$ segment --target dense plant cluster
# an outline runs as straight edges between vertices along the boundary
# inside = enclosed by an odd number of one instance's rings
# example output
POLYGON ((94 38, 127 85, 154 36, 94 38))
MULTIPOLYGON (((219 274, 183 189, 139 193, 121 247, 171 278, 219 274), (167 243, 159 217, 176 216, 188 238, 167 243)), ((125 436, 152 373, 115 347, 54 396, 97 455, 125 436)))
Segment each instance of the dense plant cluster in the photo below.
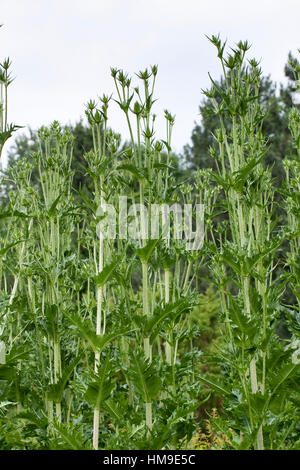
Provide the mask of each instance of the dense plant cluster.
MULTIPOLYGON (((133 86, 131 78, 121 70, 111 69, 116 99, 105 95, 86 105, 86 116, 90 128, 91 148, 85 152, 82 166, 74 166, 74 134, 56 122, 39 130, 36 151, 27 159, 17 159, 4 174, 2 183, 6 193, 1 206, 0 273, 0 449, 160 449, 164 448, 287 449, 300 447, 299 377, 300 325, 299 269, 300 253, 300 118, 297 109, 291 110, 289 123, 294 149, 285 161, 286 179, 280 187, 275 186, 271 170, 264 163, 269 147, 264 132, 265 109, 260 99, 261 71, 255 59, 245 62, 249 43, 241 42, 225 56, 225 44, 214 35, 210 40, 215 46, 224 73, 223 86, 211 78, 212 87, 204 92, 209 104, 209 111, 219 122, 209 151, 215 162, 214 168, 198 169, 188 182, 177 178, 177 162, 172 150, 173 116, 165 110, 166 137, 156 141, 153 108, 157 66, 138 73, 139 86, 133 86), (144 214, 142 207, 179 205, 204 205, 204 230, 202 244, 196 249, 188 249, 186 240, 178 237, 178 219, 172 214, 169 236, 164 231, 149 239, 150 213, 144 214), (109 107, 113 101, 119 106, 128 125, 130 141, 121 146, 121 136, 109 127, 109 107), (99 228, 105 219, 105 204, 117 208, 117 237, 105 238, 99 228), (141 212, 126 215, 126 223, 132 234, 123 233, 120 195, 141 212), (289 331, 287 339, 280 338, 278 330, 283 318, 289 331), (199 288, 204 267, 208 273, 206 293, 199 288), (277 218, 277 194, 281 193, 283 222, 277 218), (284 296, 287 289, 291 292, 292 304, 287 305, 284 296), (197 430, 199 418, 206 423, 202 433, 197 430), (84 172, 86 186, 80 186, 80 172, 84 172)), ((1 147, 15 128, 7 125, 8 60, 1 65, 1 147)), ((297 77, 299 66, 295 60, 291 65, 297 77)), ((197 214, 192 211, 190 221, 193 226, 197 214)))

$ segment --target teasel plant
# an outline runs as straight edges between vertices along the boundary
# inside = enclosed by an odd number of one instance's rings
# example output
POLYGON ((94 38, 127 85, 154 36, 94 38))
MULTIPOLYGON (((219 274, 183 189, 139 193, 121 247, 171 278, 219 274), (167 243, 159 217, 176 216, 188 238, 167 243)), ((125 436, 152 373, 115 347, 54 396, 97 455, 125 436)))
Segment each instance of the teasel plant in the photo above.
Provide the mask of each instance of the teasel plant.
MULTIPOLYGON (((104 204, 111 202, 110 193, 112 189, 108 184, 108 177, 112 171, 116 164, 116 157, 109 152, 109 144, 116 152, 118 149, 119 137, 108 130, 107 126, 108 116, 107 111, 110 98, 104 95, 101 99, 101 107, 97 108, 95 102, 91 101, 87 104, 86 114, 93 133, 93 150, 85 155, 88 165, 88 171, 92 179, 94 191, 93 212, 95 223, 105 217, 104 204)), ((116 264, 116 260, 111 261, 112 242, 104 237, 102 231, 97 229, 97 225, 94 224, 94 242, 93 244, 94 276, 96 301, 96 324, 95 333, 96 337, 104 337, 106 330, 106 317, 108 305, 107 281, 112 274, 116 264)), ((97 451, 99 443, 100 395, 94 404, 93 431, 93 448, 97 451)), ((96 347, 95 352, 94 372, 96 377, 101 375, 100 365, 101 355, 100 351, 96 347)))
MULTIPOLYGON (((4 145, 14 132, 21 127, 8 123, 8 88, 13 80, 10 72, 11 62, 9 58, 5 58, 0 64, 0 160, 2 155, 4 145)), ((7 210, 1 217, 7 221, 6 243, 9 239, 9 227, 11 227, 11 220, 12 213, 7 210)), ((5 359, 6 347, 4 342, 0 340, 0 363, 4 363, 5 359)), ((14 289, 10 297, 10 304, 12 303, 17 285, 18 281, 15 279, 14 289)), ((5 247, 8 244, 3 244, 2 249, 3 254, 1 257, 1 280, 2 278, 2 258, 7 250, 5 247)), ((5 320, 1 326, 0 324, 0 331, 3 331, 5 327, 5 320)), ((6 286, 6 281, 4 278, 5 288, 6 286)), ((1 28, 4 25, 0 25, 1 28)))
MULTIPOLYGON (((63 419, 62 412, 63 389, 61 385, 65 379, 62 362, 66 359, 66 351, 62 351, 64 338, 66 300, 67 294, 65 284, 67 280, 68 254, 72 257, 72 233, 74 229, 74 214, 72 210, 73 205, 71 192, 73 175, 71 168, 72 154, 72 136, 67 131, 63 131, 58 122, 54 122, 50 128, 40 128, 39 133, 39 151, 35 156, 39 173, 40 187, 40 193, 33 206, 35 211, 36 239, 39 256, 32 254, 32 261, 35 268, 39 267, 37 279, 38 289, 35 288, 31 278, 28 279, 28 295, 30 303, 34 307, 36 301, 33 293, 40 289, 42 292, 39 304, 44 340, 48 350, 48 371, 50 384, 46 392, 46 400, 49 425, 52 426, 52 422, 61 423, 63 419), (62 275, 66 276, 64 281, 62 275)), ((74 360, 70 361, 74 366, 74 360)))
MULTIPOLYGON (((152 286, 149 282, 149 259, 157 243, 157 240, 149 240, 150 216, 144 212, 145 202, 150 202, 151 198, 151 185, 149 184, 150 178, 154 176, 154 156, 156 152, 153 144, 155 115, 152 114, 152 108, 154 101, 154 89, 157 72, 157 67, 153 66, 150 71, 146 70, 138 74, 143 86, 142 93, 137 86, 132 94, 131 91, 131 79, 123 71, 115 69, 111 70, 115 85, 117 96, 117 103, 126 116, 130 137, 131 149, 133 163, 124 164, 119 168, 129 172, 137 176, 139 185, 140 223, 138 245, 136 252, 139 258, 142 274, 142 311, 143 317, 147 320, 151 314, 151 306, 150 301, 152 290, 156 286, 152 286), (137 99, 131 108, 131 105, 135 93, 137 99), (135 121, 133 125, 131 121, 133 117, 135 121), (134 128, 136 131, 136 141, 134 134, 134 128), (149 82, 152 77, 152 84, 149 82)), ((151 364, 152 358, 152 347, 150 341, 150 337, 146 334, 143 339, 143 346, 145 359, 151 364)), ((152 427, 152 404, 145 395, 145 401, 146 414, 145 423, 147 428, 151 431, 152 427)), ((133 200, 135 203, 135 196, 133 200)))
POLYGON ((10 213, 18 215, 18 224, 12 224, 11 237, 13 242, 8 247, 6 265, 10 264, 11 274, 6 282, 7 288, 12 284, 8 312, 11 324, 8 342, 9 346, 5 364, 8 378, 7 387, 12 392, 14 384, 17 407, 15 418, 24 429, 34 423, 42 437, 42 442, 51 447, 63 439, 73 439, 77 448, 84 448, 71 423, 72 404, 75 397, 67 386, 72 375, 76 377, 76 368, 79 362, 78 347, 79 338, 69 338, 69 317, 79 306, 77 277, 80 265, 76 250, 76 221, 78 217, 71 194, 73 173, 70 168, 72 157, 72 136, 61 128, 55 121, 50 128, 43 127, 39 131, 39 152, 32 155, 32 164, 25 160, 17 162, 6 175, 12 188, 9 199, 10 213), (38 168, 39 181, 33 186, 31 178, 33 168, 38 168), (11 255, 16 260, 11 264, 11 255))
MULTIPOLYGON (((300 116, 298 108, 294 107, 291 111, 289 117, 289 126, 293 142, 294 153, 286 158, 284 162, 284 166, 286 175, 286 181, 282 192, 284 196, 285 205, 285 209, 287 217, 287 226, 286 235, 289 242, 289 252, 286 259, 287 271, 287 277, 291 291, 296 301, 296 305, 289 305, 287 309, 286 316, 292 332, 292 339, 289 347, 293 352, 293 356, 294 362, 299 363, 299 357, 300 337, 299 333, 300 303, 300 278, 299 273, 300 251, 300 169, 300 116)), ((299 85, 300 73, 300 64, 295 58, 290 64, 295 76, 295 80, 299 85)), ((299 86, 295 89, 299 94, 299 86)))
MULTIPOLYGON (((291 156, 284 161, 284 165, 286 174, 286 185, 285 192, 287 208, 288 227, 291 231, 290 246, 290 252, 288 262, 289 265, 293 274, 291 281, 292 290, 300 308, 299 287, 299 276, 297 271, 297 267, 299 264, 300 242, 299 233, 299 201, 300 181, 299 177, 300 161, 300 118, 299 111, 295 106, 291 111, 289 117, 289 127, 292 137, 295 154, 291 156)), ((300 77, 300 64, 296 59, 292 59, 290 64, 295 75, 296 91, 299 95, 300 89, 299 83, 300 77)))
MULTIPOLYGON (((9 324, 9 339, 4 340, 0 339, 0 364, 3 364, 3 376, 14 376, 17 398, 16 403, 19 411, 21 407, 19 392, 19 375, 21 364, 18 360, 18 372, 15 367, 13 374, 10 365, 16 366, 16 359, 15 350, 13 350, 14 332, 14 327, 11 318, 12 305, 17 294, 20 282, 21 273, 14 269, 13 275, 7 271, 6 255, 21 242, 20 237, 24 233, 23 226, 20 230, 14 229, 14 225, 18 220, 18 216, 23 215, 18 212, 19 201, 15 197, 13 202, 9 207, 5 207, 1 214, 1 219, 6 222, 6 229, 0 243, 1 248, 0 261, 0 283, 3 297, 2 306, 2 313, 0 327, 0 336, 5 337, 5 331, 9 324), (13 278, 12 285, 10 283, 11 278, 13 278)), ((11 62, 9 58, 5 58, 0 64, 0 160, 2 155, 4 145, 14 132, 22 127, 8 123, 8 88, 13 80, 10 72, 11 62)), ((21 268, 25 247, 25 242, 23 239, 21 249, 17 250, 16 258, 18 268, 21 268)), ((18 313, 18 327, 20 327, 20 316, 18 313)), ((22 177, 26 178, 27 175, 26 170, 22 177)))
MULTIPOLYGON (((45 412, 47 416, 49 435, 53 435, 54 427, 61 424, 68 414, 64 391, 67 380, 77 360, 73 358, 66 367, 66 358, 70 352, 65 350, 65 323, 64 312, 67 297, 64 284, 68 284, 67 268, 71 265, 66 254, 70 253, 73 225, 71 209, 72 205, 71 198, 72 173, 70 169, 72 138, 67 133, 63 133, 58 123, 54 122, 51 128, 41 128, 39 132, 39 152, 33 155, 33 159, 37 166, 40 186, 33 188, 29 176, 25 181, 23 168, 15 174, 15 186, 18 190, 19 215, 23 215, 27 228, 26 237, 20 246, 26 241, 26 249, 18 272, 22 275, 22 291, 20 297, 24 299, 27 312, 27 328, 33 329, 34 333, 28 343, 36 353, 36 364, 37 370, 36 379, 45 412), (20 189, 20 181, 24 186, 20 189)), ((34 168, 31 163, 30 172, 34 168)), ((33 361, 30 353, 30 362, 33 361)))
MULTIPOLYGON (((288 261, 288 265, 291 269, 291 275, 293 272, 293 276, 290 278, 290 282, 293 293, 297 300, 299 306, 299 277, 297 274, 299 251, 299 219, 298 215, 299 209, 299 163, 298 159, 294 160, 289 159, 284 162, 286 174, 286 190, 285 192, 287 196, 286 200, 287 208, 288 225, 290 232, 290 251, 288 261)), ((291 120, 299 126, 299 114, 297 110, 293 117, 291 114, 291 120)))
MULTIPOLYGON (((16 228, 16 222, 18 223, 22 214, 18 212, 20 203, 15 197, 13 203, 6 207, 1 212, 1 219, 5 222, 6 228, 0 243, 1 248, 0 261, 0 280, 2 304, 2 314, 0 320, 0 363, 2 366, 2 376, 13 379, 15 386, 15 402, 8 401, 8 405, 16 404, 18 412, 22 407, 20 392, 20 380, 22 361, 22 357, 17 350, 14 334, 17 338, 22 333, 22 329, 20 317, 20 312, 17 313, 17 328, 13 323, 12 318, 13 306, 17 292, 20 288, 22 263, 25 253, 24 226, 20 222, 21 227, 16 228), (14 252, 16 257, 16 263, 13 268, 13 272, 9 272, 7 260, 7 256, 9 257, 10 251, 14 252), (15 254, 14 247, 21 244, 17 249, 15 254), (9 335, 5 334, 7 329, 9 329, 9 335)), ((22 127, 8 123, 8 88, 13 80, 10 72, 11 62, 9 57, 0 62, 0 160, 2 155, 4 145, 16 130, 22 127)), ((24 180, 28 174, 25 168, 24 180)), ((2 164, 0 161, 1 169, 2 171, 2 164)), ((26 351, 23 356, 26 357, 26 351)))
MULTIPOLYGON (((22 127, 8 122, 8 88, 11 84, 13 80, 10 72, 11 62, 9 58, 5 58, 0 64, 0 159, 2 154, 4 145, 11 136, 16 131, 22 127)), ((1 28, 4 25, 0 25, 1 28)))
POLYGON ((1 342, 4 354, 1 362, 5 364, 4 369, 14 383, 15 399, 16 408, 19 413, 22 409, 22 398, 20 388, 20 381, 22 374, 22 362, 26 357, 28 353, 28 343, 24 337, 23 333, 28 323, 23 321, 21 312, 22 310, 20 299, 23 290, 24 280, 24 266, 27 256, 27 241, 32 225, 32 220, 25 215, 26 209, 27 184, 30 179, 32 168, 28 163, 19 162, 15 167, 11 169, 10 180, 12 184, 15 182, 15 191, 10 191, 7 203, 7 214, 10 215, 7 220, 7 232, 3 242, 4 247, 1 251, 1 261, 2 265, 5 269, 2 280, 2 287, 7 300, 4 304, 3 313, 0 330, 4 341, 1 342), (14 213, 19 213, 18 219, 10 217, 14 213))
POLYGON ((114 132, 108 128, 108 105, 111 98, 103 94, 98 105, 94 101, 90 101, 87 106, 86 113, 93 135, 93 149, 85 155, 88 167, 87 172, 91 178, 93 190, 93 201, 89 201, 81 191, 85 204, 92 216, 93 220, 89 227, 83 233, 89 234, 91 242, 85 245, 89 252, 89 258, 90 271, 87 278, 89 297, 91 288, 95 288, 96 315, 94 332, 77 318, 72 320, 79 329, 88 340, 94 352, 94 370, 90 377, 86 392, 86 399, 94 407, 93 426, 93 448, 97 451, 99 444, 102 412, 114 409, 110 399, 115 387, 115 376, 114 355, 116 351, 128 361, 128 341, 127 336, 135 329, 122 318, 121 324, 117 324, 113 314, 119 309, 119 301, 120 289, 123 290, 123 295, 127 295, 129 287, 124 285, 123 275, 121 268, 121 260, 125 257, 126 245, 121 238, 115 238, 116 223, 110 218, 111 214, 107 210, 108 205, 114 208, 118 207, 120 190, 124 184, 118 166, 122 157, 120 149, 120 134, 114 132))
POLYGON ((155 140, 155 122, 156 116, 153 112, 155 83, 157 74, 157 65, 140 72, 137 75, 142 85, 131 88, 131 78, 121 70, 112 69, 117 95, 116 101, 125 115, 130 135, 130 146, 124 154, 125 160, 117 167, 139 183, 133 187, 130 198, 135 203, 137 197, 141 210, 136 228, 136 242, 133 247, 140 264, 141 272, 142 319, 138 321, 137 326, 143 325, 141 343, 142 355, 131 354, 132 365, 129 369, 129 380, 133 381, 133 386, 141 390, 141 383, 144 383, 143 398, 145 402, 145 425, 149 439, 153 430, 153 407, 158 408, 152 400, 158 399, 163 407, 163 402, 169 395, 161 392, 162 380, 154 370, 153 361, 162 363, 163 358, 170 370, 173 384, 169 390, 171 394, 175 384, 176 353, 179 337, 172 339, 172 328, 174 324, 184 323, 183 318, 192 307, 193 301, 189 295, 188 282, 183 290, 177 286, 181 282, 182 276, 178 269, 184 250, 180 245, 183 241, 170 239, 170 228, 174 237, 179 230, 176 209, 170 227, 168 227, 164 206, 179 202, 178 195, 179 189, 175 184, 172 174, 172 159, 171 140, 175 117, 165 110, 166 138, 161 140, 155 140), (155 217, 161 215, 160 233, 155 234, 151 232, 155 217), (152 212, 153 205, 158 205, 158 215, 154 216, 152 212), (133 371, 132 367, 140 371, 140 377, 133 371), (150 209, 143 214, 145 203, 150 209), (180 246, 176 256, 176 245, 180 246))
MULTIPOLYGON (((212 88, 204 92, 211 102, 211 112, 219 117, 220 127, 215 134, 217 171, 214 175, 215 182, 223 188, 224 199, 223 204, 229 217, 226 232, 221 230, 218 242, 211 245, 212 255, 211 267, 220 293, 223 319, 227 332, 228 349, 221 354, 228 372, 227 385, 224 389, 225 396, 231 397, 231 407, 235 402, 235 428, 240 430, 240 446, 245 448, 252 446, 260 451, 264 449, 264 428, 275 392, 272 388, 273 372, 270 368, 272 356, 277 354, 276 347, 276 326, 281 310, 280 300, 284 290, 283 285, 274 274, 277 253, 282 242, 282 235, 276 225, 276 221, 273 214, 274 204, 274 192, 270 169, 263 167, 263 158, 268 150, 267 141, 262 132, 264 113, 260 105, 260 79, 261 71, 256 60, 252 59, 245 65, 245 57, 249 47, 248 42, 240 42, 225 58, 225 45, 219 37, 213 36, 210 40, 216 48, 224 74, 225 88, 220 87, 211 77, 212 88), (233 390, 240 381, 239 393, 233 390), (246 426, 241 425, 242 418, 246 422, 246 426)), ((275 386, 276 392, 296 371, 294 365, 289 362, 285 377, 284 360, 278 361, 278 375, 285 378, 275 386)))

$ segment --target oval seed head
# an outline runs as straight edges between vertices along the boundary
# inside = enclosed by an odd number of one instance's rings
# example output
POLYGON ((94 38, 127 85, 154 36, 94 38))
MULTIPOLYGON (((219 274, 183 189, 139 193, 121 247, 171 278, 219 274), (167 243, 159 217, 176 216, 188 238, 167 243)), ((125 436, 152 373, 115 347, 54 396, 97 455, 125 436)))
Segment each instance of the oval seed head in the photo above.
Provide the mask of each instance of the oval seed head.
POLYGON ((126 75, 122 70, 119 70, 118 73, 117 78, 119 82, 122 86, 126 86, 127 77, 127 73, 126 75))
POLYGON ((154 77, 157 75, 158 67, 157 65, 153 65, 151 68, 152 73, 154 77))
POLYGON ((247 39, 246 41, 242 42, 244 41, 239 41, 237 44, 238 48, 244 52, 247 52, 251 47, 252 46, 248 43, 247 39))
POLYGON ((101 115, 98 109, 97 109, 93 117, 94 121, 96 124, 100 124, 101 120, 101 115))
POLYGON ((145 130, 144 129, 143 134, 146 139, 150 139, 154 136, 154 132, 152 128, 152 130, 147 126, 145 130))
POLYGON ((214 87, 210 88, 212 89, 201 89, 201 91, 207 98, 211 99, 215 98, 216 94, 216 91, 214 87))
POLYGON ((133 113, 137 115, 138 116, 142 113, 143 109, 143 108, 137 100, 134 104, 133 109, 133 113))
POLYGON ((233 70, 235 67, 237 63, 237 59, 236 55, 234 55, 228 54, 227 59, 224 60, 224 62, 227 68, 231 70, 233 70))
POLYGON ((251 59, 248 61, 252 68, 255 69, 259 66, 259 62, 254 58, 252 59, 251 59))
POLYGON ((86 108, 91 111, 92 111, 96 108, 96 104, 95 100, 89 100, 87 104, 86 103, 86 108))
POLYGON ((115 68, 111 67, 111 75, 114 79, 116 78, 119 71, 117 68, 115 68))
POLYGON ((175 114, 173 117, 168 110, 165 110, 164 113, 165 117, 168 122, 170 122, 171 125, 173 125, 175 121, 175 114))
POLYGON ((11 66, 11 62, 9 58, 9 57, 5 59, 4 60, 2 64, 3 69, 7 71, 10 66, 11 66))
POLYGON ((151 77, 151 73, 149 72, 147 68, 143 71, 141 71, 137 74, 136 75, 141 79, 146 81, 151 77))
POLYGON ((154 147, 155 151, 160 152, 162 151, 163 147, 163 145, 161 141, 156 141, 154 147))

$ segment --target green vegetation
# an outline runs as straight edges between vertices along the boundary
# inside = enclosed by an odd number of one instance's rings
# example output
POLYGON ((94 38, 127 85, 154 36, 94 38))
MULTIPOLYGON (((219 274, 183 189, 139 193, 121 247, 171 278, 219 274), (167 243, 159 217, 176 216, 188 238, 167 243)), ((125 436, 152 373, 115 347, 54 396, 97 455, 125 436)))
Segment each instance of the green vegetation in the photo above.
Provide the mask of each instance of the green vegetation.
MULTIPOLYGON (((203 127, 193 130, 193 147, 185 147, 186 161, 192 167, 182 170, 179 157, 172 152, 173 115, 165 110, 166 134, 164 140, 156 140, 153 107, 158 69, 156 65, 137 74, 138 87, 123 70, 110 69, 116 93, 111 97, 103 95, 98 102, 91 100, 86 107, 87 122, 63 128, 58 122, 18 140, 3 174, 0 216, 0 449, 7 449, 300 449, 299 375, 300 327, 299 267, 300 255, 300 111, 292 105, 292 83, 299 79, 300 65, 291 56, 287 70, 291 80, 290 86, 277 97, 271 79, 263 79, 258 63, 253 59, 247 61, 248 42, 241 42, 227 54, 220 38, 213 36, 210 40, 216 48, 223 71, 222 81, 211 80, 211 88, 204 91, 203 127), (171 214, 169 235, 163 210, 158 236, 149 237, 153 214, 145 209, 157 204, 158 208, 192 204, 191 219, 184 219, 184 232, 197 222, 196 204, 204 206, 203 243, 196 249, 188 249, 187 241, 178 236, 180 225, 176 210, 171 214), (113 103, 121 108, 131 139, 123 144, 120 135, 109 127, 109 110, 113 103), (107 204, 116 209, 116 237, 105 237, 100 228, 108 221, 107 204), (119 197, 135 210, 124 216, 119 197), (285 102, 284 113, 280 107, 280 100, 285 102)), ((7 125, 7 87, 10 82, 7 59, 1 66, 1 148, 16 127, 7 125)))

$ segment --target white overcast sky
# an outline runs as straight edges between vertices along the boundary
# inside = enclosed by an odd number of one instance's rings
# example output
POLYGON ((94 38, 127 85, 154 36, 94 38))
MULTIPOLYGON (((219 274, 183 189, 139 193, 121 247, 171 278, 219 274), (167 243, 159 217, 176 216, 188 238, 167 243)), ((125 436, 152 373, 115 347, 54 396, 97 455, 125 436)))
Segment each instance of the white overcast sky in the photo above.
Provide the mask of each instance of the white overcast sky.
MULTIPOLYGON (((219 34, 232 46, 241 39, 247 39, 252 45, 249 56, 260 59, 264 74, 271 74, 273 80, 284 82, 283 68, 290 50, 295 54, 300 46, 300 1, 294 0, 122 0, 0 0, 0 23, 5 24, 0 30, 0 59, 9 56, 13 62, 13 74, 16 79, 9 89, 9 117, 12 122, 35 128, 47 124, 56 119, 63 123, 74 122, 84 115, 84 104, 91 98, 96 98, 101 94, 114 92, 110 70, 111 66, 122 68, 132 74, 152 64, 158 64, 159 70, 157 80, 155 113, 161 114, 166 108, 176 115, 173 144, 176 151, 181 151, 184 144, 189 141, 194 122, 200 120, 198 109, 201 98, 201 89, 209 86, 208 71, 218 79, 220 72, 215 50, 204 35, 219 34)), ((116 104, 112 104, 110 126, 127 138, 125 123, 116 104)), ((164 138, 162 120, 158 120, 159 130, 156 137, 164 138)))

